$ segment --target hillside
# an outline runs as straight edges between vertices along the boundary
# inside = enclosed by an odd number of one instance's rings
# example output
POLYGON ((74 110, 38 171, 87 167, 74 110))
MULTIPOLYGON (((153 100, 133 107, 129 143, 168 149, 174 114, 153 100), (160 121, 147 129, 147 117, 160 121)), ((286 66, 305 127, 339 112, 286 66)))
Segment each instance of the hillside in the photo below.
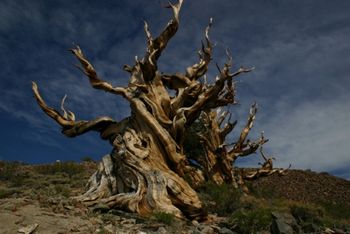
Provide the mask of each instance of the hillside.
POLYGON ((346 204, 350 206, 350 181, 336 177, 324 172, 322 173, 318 173, 307 170, 308 171, 298 170, 289 170, 287 176, 282 176, 274 175, 266 177, 254 182, 252 188, 257 192, 263 192, 265 188, 269 188, 270 192, 275 194, 272 196, 303 202, 311 202, 339 204, 346 204))
POLYGON ((0 162, 0 233, 15 233, 19 231, 26 233, 23 228, 35 229, 35 233, 257 233, 276 233, 273 225, 282 220, 285 215, 290 216, 294 221, 290 226, 302 233, 312 232, 321 233, 344 233, 349 230, 350 220, 350 182, 324 173, 317 173, 309 171, 289 170, 287 175, 283 176, 274 175, 246 184, 250 191, 247 196, 225 185, 219 186, 209 183, 198 189, 200 195, 210 214, 210 219, 203 223, 185 221, 175 219, 172 215, 161 213, 154 213, 153 217, 144 218, 118 210, 107 211, 103 206, 88 209, 78 202, 70 198, 81 194, 84 190, 84 185, 97 166, 94 162, 73 163, 69 162, 62 162, 46 165, 25 165, 17 163, 0 162), (281 219, 280 214, 284 215, 281 219))

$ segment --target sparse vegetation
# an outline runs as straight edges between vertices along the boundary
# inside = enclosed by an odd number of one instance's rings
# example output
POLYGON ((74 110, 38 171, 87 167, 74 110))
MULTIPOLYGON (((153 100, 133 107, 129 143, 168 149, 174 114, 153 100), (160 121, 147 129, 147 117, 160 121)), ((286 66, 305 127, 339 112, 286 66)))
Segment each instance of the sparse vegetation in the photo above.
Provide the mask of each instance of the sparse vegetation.
POLYGON ((204 202, 208 212, 211 213, 216 213, 220 215, 226 215, 230 214, 236 210, 240 207, 240 198, 242 194, 240 191, 227 184, 218 185, 210 181, 203 185, 200 189, 200 196, 202 196, 202 201, 204 202))
POLYGON ((41 174, 48 175, 53 174, 64 173, 71 177, 74 175, 82 173, 84 170, 84 166, 80 164, 73 162, 67 161, 69 162, 57 162, 53 164, 46 164, 35 166, 36 173, 37 172, 41 174))
POLYGON ((156 221, 169 225, 170 225, 174 222, 175 216, 173 214, 162 212, 154 212, 152 216, 156 221))
POLYGON ((24 180, 26 176, 26 175, 27 174, 20 170, 21 166, 24 164, 16 161, 11 162, 1 161, 0 162, 0 181, 6 181, 9 187, 19 187, 23 185, 24 184, 24 180))
POLYGON ((272 220, 271 213, 271 209, 267 208, 258 208, 260 209, 252 210, 243 210, 241 209, 233 213, 229 220, 229 221, 233 226, 234 230, 239 233, 255 233, 259 231, 268 230, 269 230, 272 220))
POLYGON ((116 216, 110 213, 102 213, 100 217, 102 218, 100 219, 104 222, 102 223, 108 224, 110 223, 115 224, 116 218, 116 216))
POLYGON ((86 156, 80 159, 82 160, 80 161, 85 162, 94 162, 93 158, 89 156, 86 156))
POLYGON ((13 194, 17 192, 19 192, 15 189, 0 189, 0 199, 6 198, 11 196, 13 194))
POLYGON ((324 213, 324 212, 320 207, 303 204, 292 204, 290 207, 291 214, 295 217, 298 223, 304 223, 308 222, 313 223, 320 224, 322 223, 320 219, 321 218, 323 217, 324 213))
MULTIPOLYGON (((340 219, 350 220, 350 202, 347 204, 342 203, 344 202, 329 201, 325 201, 320 204, 330 216, 340 219)), ((350 201, 350 198, 349 199, 350 201)))

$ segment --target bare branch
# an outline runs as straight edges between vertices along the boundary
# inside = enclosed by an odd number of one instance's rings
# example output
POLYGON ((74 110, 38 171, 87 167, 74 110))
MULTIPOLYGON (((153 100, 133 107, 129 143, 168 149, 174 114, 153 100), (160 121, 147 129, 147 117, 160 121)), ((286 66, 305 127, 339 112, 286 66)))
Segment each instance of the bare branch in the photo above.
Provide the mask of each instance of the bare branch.
POLYGON ((236 121, 232 123, 228 121, 225 125, 224 128, 221 129, 219 135, 220 133, 220 138, 223 142, 224 140, 229 133, 233 130, 237 123, 237 121, 236 121))
POLYGON ((190 79, 184 75, 180 73, 173 74, 175 75, 162 74, 162 77, 161 77, 164 84, 170 89, 177 90, 181 88, 185 88, 191 85, 191 83, 192 83, 190 79))
POLYGON ((89 78, 90 84, 91 84, 93 88, 100 89, 104 90, 104 91, 120 95, 128 99, 129 98, 129 94, 126 88, 118 87, 114 87, 109 83, 99 78, 95 70, 91 64, 85 57, 82 52, 79 46, 76 46, 76 48, 70 50, 76 57, 80 62, 82 67, 78 66, 79 69, 89 78))
POLYGON ((99 117, 94 120, 90 121, 75 121, 74 113, 69 111, 68 112, 64 108, 64 100, 66 99, 66 95, 62 100, 61 107, 64 113, 63 115, 56 110, 48 106, 47 105, 42 98, 39 92, 37 84, 34 82, 32 82, 32 88, 35 97, 39 105, 44 112, 50 117, 55 120, 58 124, 62 126, 62 133, 68 137, 72 137, 80 135, 86 132, 91 130, 101 132, 105 129, 110 125, 117 122, 108 117, 99 117))
POLYGON ((269 140, 265 138, 263 132, 262 132, 259 140, 252 142, 248 139, 246 143, 243 144, 241 148, 236 148, 236 142, 235 145, 232 149, 228 151, 228 157, 229 157, 234 161, 239 157, 243 157, 248 156, 254 153, 263 145, 267 142, 269 141, 269 140))
POLYGON ((263 158, 266 163, 268 160, 266 156, 264 155, 263 151, 263 147, 260 147, 260 151, 261 155, 263 158))
POLYGON ((66 127, 72 126, 74 125, 74 121, 64 118, 59 112, 52 108, 46 105, 46 104, 39 93, 37 84, 34 82, 32 82, 32 89, 34 93, 35 99, 36 97, 37 102, 41 108, 47 115, 53 119, 62 126, 68 126, 66 127))
POLYGON ((257 106, 254 102, 250 110, 250 114, 248 118, 247 124, 246 125, 242 131, 238 140, 234 147, 235 150, 241 150, 244 143, 249 133, 249 132, 253 126, 254 121, 256 117, 257 110, 257 106))
POLYGON ((61 103, 61 109, 63 112, 63 117, 66 119, 70 120, 75 121, 75 115, 74 113, 70 111, 65 109, 64 104, 67 97, 67 95, 65 95, 62 100, 61 103))
POLYGON ((243 73, 247 73, 252 71, 255 70, 255 67, 248 68, 240 67, 237 71, 231 74, 229 74, 230 77, 234 77, 239 75, 243 73))
MULTIPOLYGON (((195 117, 197 117, 202 110, 207 109, 215 108, 221 106, 229 104, 234 102, 233 98, 229 100, 228 98, 227 101, 222 101, 224 100, 218 98, 221 91, 224 89, 226 80, 231 79, 231 78, 227 76, 225 68, 220 75, 221 76, 218 76, 214 85, 210 86, 206 89, 201 92, 198 93, 198 97, 196 101, 192 106, 184 108, 186 109, 186 117, 188 118, 189 122, 193 121, 195 117)), ((233 91, 234 90, 230 91, 233 96, 233 91)))
POLYGON ((183 1, 184 0, 179 0, 178 4, 173 4, 169 3, 168 8, 172 8, 173 12, 173 17, 168 23, 166 27, 159 36, 153 39, 149 30, 148 24, 145 22, 144 28, 146 33, 148 44, 147 51, 145 56, 141 63, 141 67, 145 81, 149 81, 153 79, 156 71, 157 71, 157 61, 161 55, 162 52, 166 47, 170 39, 174 36, 178 29, 179 23, 179 14, 183 1))
MULTIPOLYGON (((288 168, 284 169, 278 168, 273 169, 273 163, 272 159, 275 159, 273 158, 266 158, 264 155, 263 157, 267 160, 262 164, 261 168, 260 168, 253 172, 243 174, 243 179, 248 180, 255 180, 259 178, 269 176, 273 174, 284 175, 286 174, 287 170, 291 168, 291 163, 288 168)), ((260 149, 263 156, 262 150, 262 148, 260 148, 260 149)))
POLYGON ((205 31, 206 47, 202 41, 202 47, 200 51, 197 53, 199 53, 200 61, 197 63, 186 69, 186 77, 188 77, 192 80, 196 80, 201 77, 207 72, 209 63, 212 59, 212 44, 209 38, 209 32, 212 26, 212 18, 210 18, 208 26, 207 26, 205 31))
MULTIPOLYGON (((149 30, 149 27, 147 22, 145 20, 144 22, 144 30, 146 34, 148 45, 148 49, 152 48, 153 46, 153 39, 149 30)), ((151 53, 151 51, 148 52, 151 53)))
POLYGON ((192 82, 191 85, 185 88, 181 88, 179 89, 177 94, 176 97, 171 100, 171 109, 175 111, 184 106, 186 100, 187 101, 193 100, 195 101, 200 93, 201 93, 203 86, 198 82, 192 82))
POLYGON ((217 122, 220 127, 221 125, 226 118, 228 114, 229 116, 229 120, 231 117, 231 113, 228 111, 224 111, 221 113, 217 113, 220 114, 217 119, 217 122))

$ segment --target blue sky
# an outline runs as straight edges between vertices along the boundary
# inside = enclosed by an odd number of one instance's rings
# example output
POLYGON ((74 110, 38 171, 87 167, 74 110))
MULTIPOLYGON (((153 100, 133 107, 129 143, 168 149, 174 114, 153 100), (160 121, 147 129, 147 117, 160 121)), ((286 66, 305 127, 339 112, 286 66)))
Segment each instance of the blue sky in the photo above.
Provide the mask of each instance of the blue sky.
MULTIPOLYGON (((215 62, 222 64, 225 60, 225 48, 231 48, 235 66, 256 66, 255 72, 239 76, 237 95, 240 105, 228 108, 233 112, 233 117, 239 120, 239 128, 245 123, 251 102, 257 101, 259 108, 256 124, 250 138, 255 139, 263 129, 270 141, 265 147, 266 151, 277 158, 276 167, 286 167, 291 163, 293 167, 327 172, 350 179, 350 155, 348 149, 350 138, 350 42, 350 1, 310 0, 306 1, 278 0, 245 1, 241 0, 186 0, 180 15, 180 28, 160 60, 160 70, 164 72, 184 71, 187 66, 197 61, 197 53, 209 18, 213 17, 214 23, 211 33, 212 40, 216 45, 213 56, 215 62)), ((86 78, 73 65, 78 62, 67 50, 75 44, 79 44, 102 78, 116 85, 126 85, 129 75, 121 69, 124 64, 132 64, 135 55, 142 57, 145 51, 146 42, 143 30, 143 19, 148 22, 154 36, 162 30, 171 16, 171 11, 162 7, 166 1, 153 0, 86 1, 64 1, 34 0, 30 1, 2 0, 0 4, 0 87, 1 91, 0 106, 0 160, 18 160, 35 163, 50 162, 57 160, 78 160, 88 155, 98 160, 112 149, 108 143, 101 140, 95 132, 71 139, 63 136, 58 125, 44 114, 35 103, 31 90, 31 81, 36 80, 47 103, 58 108, 62 97, 67 94, 66 106, 80 119, 90 119, 106 114, 119 121, 130 114, 128 103, 121 98, 91 88, 86 78)), ((257 154, 238 162, 242 166, 255 166, 260 159, 257 154)), ((215 77, 217 69, 211 65, 208 77, 215 77)), ((232 141, 238 136, 234 132, 228 141, 232 141)))

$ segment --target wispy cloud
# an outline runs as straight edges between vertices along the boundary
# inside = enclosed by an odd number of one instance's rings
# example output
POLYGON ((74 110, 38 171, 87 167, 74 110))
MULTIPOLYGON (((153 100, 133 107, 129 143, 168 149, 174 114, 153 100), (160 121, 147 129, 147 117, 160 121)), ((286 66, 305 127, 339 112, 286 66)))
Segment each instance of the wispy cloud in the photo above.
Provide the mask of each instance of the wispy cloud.
POLYGON ((271 137, 271 143, 270 148, 279 158, 278 164, 284 166, 291 162, 295 168, 308 168, 320 171, 327 171, 334 170, 350 163, 349 155, 347 150, 350 137, 349 133, 350 129, 350 124, 348 121, 350 117, 350 109, 348 97, 343 97, 336 100, 319 100, 311 102, 306 102, 292 110, 281 101, 279 104, 279 112, 271 116, 265 124, 266 129, 271 137))

